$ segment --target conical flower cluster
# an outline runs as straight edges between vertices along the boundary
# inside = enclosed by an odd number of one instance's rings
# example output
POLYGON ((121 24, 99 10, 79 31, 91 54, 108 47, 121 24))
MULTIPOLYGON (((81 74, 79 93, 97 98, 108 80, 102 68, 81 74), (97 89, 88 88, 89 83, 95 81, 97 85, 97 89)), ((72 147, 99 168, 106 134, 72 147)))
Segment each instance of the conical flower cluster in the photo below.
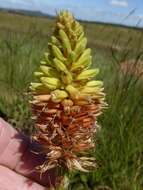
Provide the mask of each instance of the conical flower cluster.
POLYGON ((35 121, 36 131, 32 138, 42 145, 43 151, 47 156, 47 160, 39 167, 43 173, 44 172, 49 169, 59 166, 64 166, 70 170, 77 169, 83 171, 87 171, 96 165, 93 158, 87 157, 88 151, 95 147, 93 139, 98 127, 96 120, 101 113, 102 108, 105 106, 104 100, 103 85, 102 81, 95 80, 95 76, 98 74, 99 70, 90 68, 92 63, 91 48, 86 48, 87 44, 87 39, 84 35, 83 27, 74 19, 73 15, 66 11, 64 11, 59 14, 56 22, 56 26, 50 41, 48 53, 45 53, 39 69, 35 74, 36 78, 35 82, 31 84, 30 88, 33 95, 33 100, 31 101, 33 114, 35 121))

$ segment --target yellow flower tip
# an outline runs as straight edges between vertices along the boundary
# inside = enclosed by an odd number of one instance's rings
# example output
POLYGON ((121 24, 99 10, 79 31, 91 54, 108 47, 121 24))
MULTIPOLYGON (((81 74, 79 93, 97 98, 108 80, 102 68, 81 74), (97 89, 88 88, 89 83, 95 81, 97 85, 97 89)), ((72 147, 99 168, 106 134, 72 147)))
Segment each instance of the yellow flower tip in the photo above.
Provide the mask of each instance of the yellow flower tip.
POLYGON ((54 90, 60 87, 60 83, 61 84, 59 79, 52 77, 54 78, 46 77, 41 77, 40 80, 41 81, 43 85, 46 85, 44 86, 51 90, 54 90))
POLYGON ((52 101, 57 103, 62 101, 64 99, 68 97, 68 96, 67 92, 63 90, 57 90, 59 89, 56 90, 51 93, 51 97, 52 101))

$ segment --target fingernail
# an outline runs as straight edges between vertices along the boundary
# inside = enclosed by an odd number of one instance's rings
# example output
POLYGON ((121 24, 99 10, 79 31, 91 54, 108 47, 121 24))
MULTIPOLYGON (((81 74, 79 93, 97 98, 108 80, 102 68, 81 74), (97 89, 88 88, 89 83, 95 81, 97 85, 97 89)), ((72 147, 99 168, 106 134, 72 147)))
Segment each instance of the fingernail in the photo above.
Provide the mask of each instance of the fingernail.
POLYGON ((0 118, 0 137, 2 132, 2 131, 4 127, 3 120, 4 119, 0 118))

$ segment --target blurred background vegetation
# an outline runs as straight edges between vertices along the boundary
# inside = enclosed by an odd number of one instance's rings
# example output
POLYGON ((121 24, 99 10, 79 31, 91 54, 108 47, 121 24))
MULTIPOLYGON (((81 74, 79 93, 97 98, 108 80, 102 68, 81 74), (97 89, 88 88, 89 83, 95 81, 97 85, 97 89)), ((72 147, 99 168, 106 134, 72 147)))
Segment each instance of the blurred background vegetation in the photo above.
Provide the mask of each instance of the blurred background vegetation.
MULTIPOLYGON (((97 144, 94 154, 99 165, 99 169, 88 174, 81 173, 77 172, 70 175, 70 185, 69 189, 78 190, 143 190, 143 84, 143 33, 141 29, 130 28, 110 25, 82 22, 88 39, 88 46, 92 48, 93 62, 93 67, 100 67, 100 73, 98 77, 104 81, 106 96, 106 100, 109 105, 108 109, 104 111, 104 114, 99 118, 99 122, 102 128, 95 140, 97 144)), ((33 72, 39 65, 44 52, 47 50, 49 38, 54 24, 54 19, 50 18, 34 17, 26 16, 4 12, 0 12, 0 116, 9 122, 19 130, 24 132, 30 136, 33 129, 33 123, 30 117, 31 115, 27 97, 28 87, 33 77, 33 72)))

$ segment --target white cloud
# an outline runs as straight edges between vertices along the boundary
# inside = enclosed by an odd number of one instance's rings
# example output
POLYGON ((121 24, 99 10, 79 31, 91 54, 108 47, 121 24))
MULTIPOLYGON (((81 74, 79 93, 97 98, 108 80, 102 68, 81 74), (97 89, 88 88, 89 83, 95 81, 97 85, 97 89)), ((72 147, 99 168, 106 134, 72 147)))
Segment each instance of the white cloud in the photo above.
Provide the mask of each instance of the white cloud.
POLYGON ((123 7, 128 7, 128 2, 125 0, 111 0, 110 3, 112 6, 123 7))
POLYGON ((143 20, 143 14, 141 14, 137 15, 138 18, 142 20, 143 20))

